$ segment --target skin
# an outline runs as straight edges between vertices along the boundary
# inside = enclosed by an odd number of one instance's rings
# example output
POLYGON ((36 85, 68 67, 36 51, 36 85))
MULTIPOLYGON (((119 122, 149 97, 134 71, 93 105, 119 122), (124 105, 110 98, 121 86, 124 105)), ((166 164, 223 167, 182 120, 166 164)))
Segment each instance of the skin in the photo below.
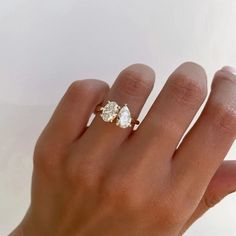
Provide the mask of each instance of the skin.
POLYGON ((183 136, 207 95, 207 77, 203 68, 198 64, 187 62, 178 67, 170 76, 142 122, 135 131, 131 128, 122 129, 111 123, 104 122, 98 114, 87 128, 88 120, 98 104, 106 104, 107 100, 116 101, 119 105, 128 104, 133 117, 137 118, 153 87, 155 75, 151 68, 142 64, 131 65, 121 72, 111 88, 105 82, 93 79, 75 81, 69 88, 60 102, 49 122, 37 141, 34 154, 34 167, 32 181, 32 196, 30 206, 23 220, 10 235, 23 236, 33 235, 38 236, 102 236, 107 235, 150 236, 154 235, 169 236, 182 235, 199 217, 216 204, 223 198, 236 190, 236 161, 223 161, 235 139, 236 133, 236 77, 232 68, 226 67, 215 74, 208 99, 200 116, 191 129, 183 136))

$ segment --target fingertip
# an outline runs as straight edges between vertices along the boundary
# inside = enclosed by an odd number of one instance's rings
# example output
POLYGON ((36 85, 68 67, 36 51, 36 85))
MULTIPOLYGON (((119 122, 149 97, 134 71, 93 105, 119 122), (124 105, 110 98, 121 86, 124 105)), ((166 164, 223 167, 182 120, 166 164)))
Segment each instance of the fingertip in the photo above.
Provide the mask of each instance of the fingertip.
POLYGON ((234 75, 236 75, 236 68, 231 66, 225 66, 220 70, 223 71, 228 72, 234 75))

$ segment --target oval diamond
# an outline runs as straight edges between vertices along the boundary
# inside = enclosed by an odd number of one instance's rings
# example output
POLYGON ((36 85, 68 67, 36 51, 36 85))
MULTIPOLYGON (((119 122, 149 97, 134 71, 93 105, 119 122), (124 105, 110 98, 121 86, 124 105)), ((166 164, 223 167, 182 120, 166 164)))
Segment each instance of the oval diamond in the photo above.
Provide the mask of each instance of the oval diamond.
POLYGON ((102 112, 101 115, 100 115, 105 122, 111 122, 116 118, 120 107, 119 107, 117 103, 112 101, 108 101, 108 103, 102 108, 102 112))
POLYGON ((131 120, 132 120, 130 112, 128 107, 126 106, 128 105, 124 105, 120 110, 118 114, 117 119, 116 125, 117 125, 122 128, 132 127, 131 126, 131 120))

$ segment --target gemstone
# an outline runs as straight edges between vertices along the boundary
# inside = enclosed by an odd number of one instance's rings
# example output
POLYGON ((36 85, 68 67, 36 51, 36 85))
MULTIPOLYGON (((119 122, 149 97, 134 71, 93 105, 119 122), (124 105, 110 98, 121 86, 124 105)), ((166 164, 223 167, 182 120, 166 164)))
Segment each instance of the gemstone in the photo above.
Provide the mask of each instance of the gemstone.
POLYGON ((102 108, 102 112, 101 115, 102 119, 106 122, 112 122, 117 116, 118 112, 120 108, 117 103, 112 101, 108 101, 108 103, 102 108))
POLYGON ((132 127, 131 126, 131 115, 129 109, 126 104, 120 109, 120 110, 118 114, 117 119, 116 125, 117 125, 122 128, 132 127))

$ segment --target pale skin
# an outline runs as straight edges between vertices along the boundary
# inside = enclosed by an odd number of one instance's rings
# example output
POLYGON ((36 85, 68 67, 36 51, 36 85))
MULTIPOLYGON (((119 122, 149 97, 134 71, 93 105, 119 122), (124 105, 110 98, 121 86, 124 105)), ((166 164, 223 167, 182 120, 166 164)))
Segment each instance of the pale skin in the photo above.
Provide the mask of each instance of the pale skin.
POLYGON ((223 161, 235 139, 236 133, 236 79, 235 70, 230 67, 226 67, 216 72, 211 87, 210 94, 203 110, 197 121, 183 138, 185 131, 207 96, 207 77, 203 68, 198 64, 187 62, 178 67, 170 76, 145 117, 135 131, 131 128, 122 129, 114 124, 104 122, 98 114, 87 128, 88 120, 98 104, 106 105, 107 100, 116 101, 119 105, 128 104, 133 117, 137 118, 153 87, 155 75, 151 68, 142 64, 136 64, 128 67, 121 72, 111 88, 105 82, 94 79, 78 80, 71 85, 57 107, 52 117, 40 136, 35 147, 31 203, 26 215, 20 224, 10 235, 23 236, 101 236, 109 235, 116 236, 152 236, 156 235, 167 236, 181 235, 200 217, 210 208, 217 204, 222 198, 236 190, 236 161, 223 161))

